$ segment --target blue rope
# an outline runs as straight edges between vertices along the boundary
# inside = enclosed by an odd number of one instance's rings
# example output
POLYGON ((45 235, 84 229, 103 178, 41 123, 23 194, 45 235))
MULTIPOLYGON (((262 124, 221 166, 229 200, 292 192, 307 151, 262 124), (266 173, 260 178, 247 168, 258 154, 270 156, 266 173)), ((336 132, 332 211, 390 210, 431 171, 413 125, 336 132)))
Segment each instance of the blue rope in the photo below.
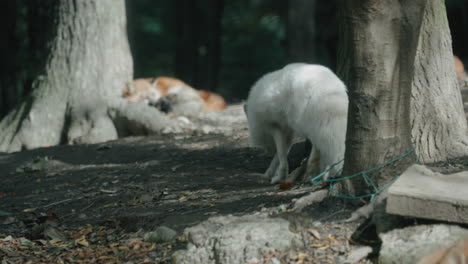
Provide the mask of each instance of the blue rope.
MULTIPOLYGON (((340 169, 332 178, 325 180, 318 180, 321 178, 327 173, 340 163, 344 161, 342 160, 333 164, 327 169, 321 173, 317 176, 311 179, 311 183, 314 184, 328 182, 330 183, 330 192, 336 196, 341 198, 352 199, 360 199, 369 197, 373 198, 394 182, 400 177, 399 175, 384 185, 379 189, 373 180, 368 176, 368 173, 382 168, 403 159, 415 151, 415 146, 412 149, 400 156, 392 160, 386 162, 378 166, 372 168, 368 170, 357 173, 349 176, 334 178, 343 171, 340 169), (373 187, 374 191, 373 193, 357 196, 351 196, 340 194, 335 191, 333 187, 333 183, 353 178, 362 175, 367 183, 373 187)), ((418 163, 417 156, 415 159, 415 163, 418 163)))

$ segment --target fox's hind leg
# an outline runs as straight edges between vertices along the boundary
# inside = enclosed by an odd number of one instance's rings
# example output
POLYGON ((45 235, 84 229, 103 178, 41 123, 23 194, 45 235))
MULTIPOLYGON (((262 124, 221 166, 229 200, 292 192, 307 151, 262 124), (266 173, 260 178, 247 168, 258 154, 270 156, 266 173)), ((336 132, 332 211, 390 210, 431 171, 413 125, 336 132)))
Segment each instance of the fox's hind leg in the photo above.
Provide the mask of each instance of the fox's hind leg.
POLYGON ((269 179, 273 178, 277 169, 279 165, 279 162, 278 155, 276 152, 267 170, 264 175, 264 178, 269 179))
POLYGON ((275 157, 277 157, 279 164, 273 177, 270 182, 273 184, 277 183, 286 178, 288 174, 289 168, 288 163, 287 156, 292 139, 292 135, 289 131, 285 131, 279 128, 272 128, 272 135, 275 143, 276 149, 276 153, 275 157))
POLYGON ((300 167, 299 167, 289 174, 285 182, 292 183, 298 178, 302 180, 304 182, 308 182, 313 176, 317 175, 320 171, 320 163, 319 165, 320 158, 320 154, 317 148, 313 146, 312 147, 310 153, 307 158, 302 161, 300 167))
POLYGON ((304 182, 309 181, 312 177, 317 175, 320 171, 320 153, 317 147, 312 145, 312 149, 307 161, 307 167, 304 176, 303 180, 304 182))

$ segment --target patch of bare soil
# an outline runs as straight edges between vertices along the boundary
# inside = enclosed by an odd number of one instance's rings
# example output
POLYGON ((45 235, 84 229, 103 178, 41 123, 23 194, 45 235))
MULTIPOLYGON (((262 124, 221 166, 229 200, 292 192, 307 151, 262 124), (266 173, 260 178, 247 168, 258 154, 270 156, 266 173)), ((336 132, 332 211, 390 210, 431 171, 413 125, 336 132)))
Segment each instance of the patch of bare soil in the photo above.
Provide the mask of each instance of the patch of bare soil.
MULTIPOLYGON (((185 247, 184 239, 180 238, 169 242, 154 243, 143 241, 143 234, 160 226, 167 226, 181 235, 184 228, 197 224, 213 215, 240 214, 265 210, 273 211, 288 218, 292 217, 285 205, 311 191, 316 187, 305 184, 284 191, 251 173, 263 173, 269 164, 271 157, 261 150, 249 148, 246 122, 241 105, 235 105, 222 112, 205 114, 197 118, 180 120, 194 128, 189 132, 125 138, 102 144, 89 145, 59 146, 0 155, 0 259, 5 259, 6 263, 56 263, 170 263, 170 255, 176 249, 185 247)), ((342 245, 349 244, 348 240, 356 225, 338 222, 348 217, 357 205, 351 202, 331 198, 304 210, 300 217, 311 222, 304 226, 325 233, 320 239, 342 245)), ((290 163, 292 168, 297 167, 304 156, 304 144, 299 143, 290 152, 290 163)), ((327 254, 344 254, 339 247, 335 250, 323 241, 312 246, 310 250, 329 250, 327 254)), ((316 237, 318 231, 309 231, 309 237, 316 237)))

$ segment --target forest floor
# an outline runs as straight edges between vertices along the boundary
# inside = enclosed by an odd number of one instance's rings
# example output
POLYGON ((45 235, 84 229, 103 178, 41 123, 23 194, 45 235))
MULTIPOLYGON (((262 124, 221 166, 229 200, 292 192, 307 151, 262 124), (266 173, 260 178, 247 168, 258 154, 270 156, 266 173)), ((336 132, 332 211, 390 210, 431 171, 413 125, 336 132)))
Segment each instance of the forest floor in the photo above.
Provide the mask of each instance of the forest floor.
MULTIPOLYGON (((310 246, 311 251, 323 250, 322 261, 309 263, 333 263, 333 255, 348 253, 341 246, 349 247, 351 235, 359 223, 343 223, 361 203, 334 198, 329 198, 320 203, 307 207, 300 213, 295 213, 288 209, 293 199, 306 195, 318 187, 300 183, 288 189, 280 189, 278 185, 272 185, 253 173, 261 173, 268 167, 271 157, 261 150, 248 147, 248 131, 241 105, 232 105, 227 110, 217 113, 210 113, 190 121, 198 128, 187 133, 157 135, 142 137, 130 137, 95 145, 65 145, 0 155, 0 259, 5 263, 170 263, 173 251, 187 247, 183 234, 184 228, 197 224, 212 216, 232 214, 239 215, 261 211, 268 211, 287 218, 306 219, 310 237, 315 237, 310 246), (178 238, 169 242, 151 243, 143 239, 145 233, 154 230, 161 225, 177 231, 178 238)), ((290 154, 291 167, 297 167, 304 155, 304 145, 300 143, 295 145, 290 154)), ((457 169, 468 170, 468 159, 459 161, 457 169)))

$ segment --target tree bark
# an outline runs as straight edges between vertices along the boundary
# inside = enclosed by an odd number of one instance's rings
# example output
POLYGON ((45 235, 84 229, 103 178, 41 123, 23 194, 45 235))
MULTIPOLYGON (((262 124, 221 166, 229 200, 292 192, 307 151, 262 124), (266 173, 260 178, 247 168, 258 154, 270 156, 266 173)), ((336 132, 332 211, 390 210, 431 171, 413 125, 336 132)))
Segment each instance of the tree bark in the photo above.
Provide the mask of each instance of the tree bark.
MULTIPOLYGON (((31 32, 31 38, 38 41, 37 45, 46 47, 45 56, 39 55, 34 63, 40 73, 34 78, 31 96, 6 116, 0 123, 0 151, 16 151, 65 143, 89 143, 100 142, 117 138, 118 134, 116 127, 129 108, 121 97, 123 86, 132 79, 132 59, 130 54, 126 32, 126 20, 124 0, 99 0, 77 1, 72 0, 50 1, 34 0, 35 5, 51 4, 47 9, 50 15, 44 23, 38 24, 39 28, 31 32)), ((155 114, 154 120, 158 121, 157 110, 148 108, 147 114, 155 114)))
POLYGON ((428 163, 441 161, 459 156, 468 155, 467 123, 465 117, 461 95, 457 82, 453 60, 452 45, 444 1, 440 0, 430 0, 425 8, 415 56, 414 77, 412 81, 411 99, 411 116, 412 138, 413 144, 416 148, 417 155, 422 163, 428 163))
MULTIPOLYGON (((417 107, 416 100, 440 100, 429 89, 428 83, 421 83, 420 79, 439 79, 441 85, 455 82, 454 74, 440 75, 441 67, 447 67, 447 72, 454 69, 449 47, 445 47, 448 51, 441 51, 443 46, 426 45, 424 40, 429 30, 432 36, 444 36, 445 40, 450 39, 448 28, 438 26, 436 30, 429 29, 430 21, 439 25, 445 16, 441 16, 443 4, 443 0, 413 0, 409 1, 389 0, 342 0, 341 29, 342 38, 339 51, 339 72, 349 89, 350 101, 348 119, 345 161, 343 175, 347 176, 370 169, 393 159, 409 151, 412 147, 411 140, 413 135, 416 140, 418 158, 426 162, 428 153, 420 143, 428 145, 430 149, 440 148, 434 143, 440 141, 449 146, 460 145, 464 139, 460 135, 466 132, 466 121, 463 122, 461 99, 451 90, 439 107, 448 107, 441 112, 450 112, 454 122, 449 124, 440 116, 435 115, 431 116, 424 115, 423 121, 421 115, 435 106, 427 103, 417 107), (421 63, 423 56, 430 60, 437 58, 435 63, 423 67, 421 63), (433 131, 421 131, 416 124, 421 121, 433 131), (440 139, 441 133, 438 127, 442 127, 448 138, 440 139), (411 89, 416 86, 425 87, 417 94, 417 89, 411 89), (456 109, 448 108, 456 100, 456 109), (426 141, 417 140, 423 135, 426 141), (463 125, 455 125, 459 121, 463 125)), ((375 181, 380 188, 405 169, 412 160, 404 159, 372 174, 375 181)), ((370 189, 361 176, 345 183, 344 193, 353 195, 366 193, 370 189)), ((438 153, 439 160, 463 154, 460 147, 452 152, 442 151, 438 153)), ((433 111, 442 111, 438 108, 433 111)))

